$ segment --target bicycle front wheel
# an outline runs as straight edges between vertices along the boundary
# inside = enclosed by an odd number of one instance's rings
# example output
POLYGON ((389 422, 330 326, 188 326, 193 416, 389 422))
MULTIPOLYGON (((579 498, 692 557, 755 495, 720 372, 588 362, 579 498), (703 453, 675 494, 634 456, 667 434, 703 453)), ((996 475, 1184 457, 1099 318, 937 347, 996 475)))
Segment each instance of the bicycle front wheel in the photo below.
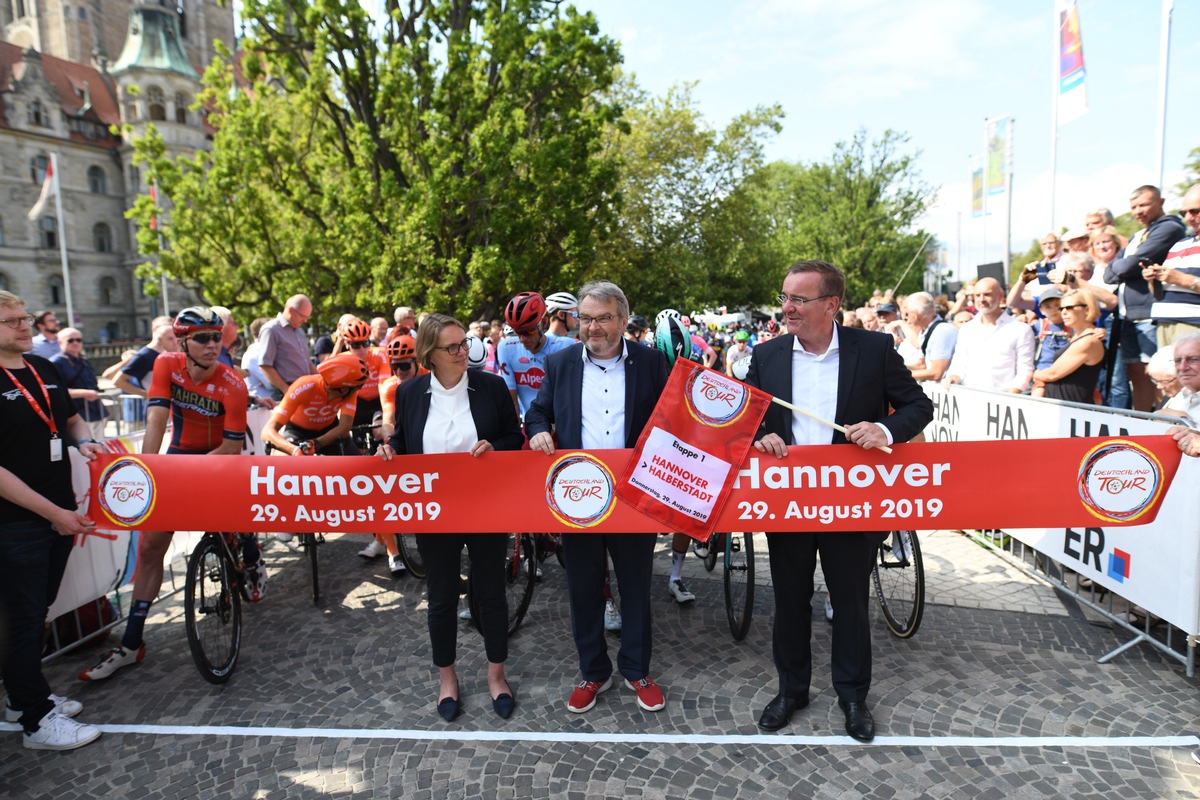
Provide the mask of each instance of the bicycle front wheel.
POLYGON ((724 534, 724 582, 726 611, 731 633, 736 642, 743 640, 747 634, 752 616, 754 597, 754 559, 753 534, 749 532, 732 532, 724 534))
MULTIPOLYGON (((537 562, 535 555, 535 548, 531 535, 521 534, 509 534, 504 567, 505 575, 508 616, 508 624, 507 629, 510 636, 519 628, 530 606, 536 581, 537 562)), ((468 581, 468 604, 472 614, 472 623, 477 630, 482 632, 482 622, 477 600, 470 581, 468 581)))
POLYGON ((185 587, 185 624, 189 646, 194 662, 202 677, 210 683, 223 684, 230 678, 236 665, 241 643, 241 598, 225 548, 218 534, 208 533, 202 538, 188 559, 185 587))
POLYGON ((312 583, 312 598, 315 605, 320 599, 319 572, 317 549, 321 541, 317 533, 303 533, 299 534, 302 547, 307 554, 310 566, 312 583))
POLYGON ((907 639, 916 633, 922 620, 925 598, 925 584, 920 545, 915 531, 894 531, 880 546, 872 575, 877 599, 889 631, 898 638, 907 639))
POLYGON ((415 578, 423 579, 426 575, 423 561, 417 547, 416 534, 408 533, 394 534, 402 559, 409 573, 415 578))

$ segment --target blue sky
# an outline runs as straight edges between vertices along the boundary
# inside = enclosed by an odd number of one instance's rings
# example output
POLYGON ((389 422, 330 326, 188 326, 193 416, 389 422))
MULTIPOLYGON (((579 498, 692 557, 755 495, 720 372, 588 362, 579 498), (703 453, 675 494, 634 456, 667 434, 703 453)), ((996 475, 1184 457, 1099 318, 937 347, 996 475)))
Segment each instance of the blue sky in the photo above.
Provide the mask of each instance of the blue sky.
MULTIPOLYGON (((981 222, 969 214, 969 158, 983 151, 985 118, 1009 114, 1015 118, 1013 244, 1021 251, 1050 224, 1051 120, 1055 24, 1053 0, 728 0, 595 0, 576 4, 595 13, 603 32, 621 41, 626 70, 635 74, 643 87, 657 95, 684 81, 699 81, 694 97, 712 127, 723 127, 734 115, 760 104, 781 103, 785 111, 784 130, 767 145, 767 158, 806 162, 823 159, 861 127, 875 137, 889 127, 909 134, 911 148, 923 151, 917 164, 924 180, 940 188, 937 202, 924 222, 948 247, 950 267, 956 265, 958 212, 962 212, 962 262, 969 275, 977 262, 1001 259, 1004 222, 1002 210, 981 222)), ((1156 181, 1156 141, 1160 15, 1160 0, 1078 0, 1091 110, 1059 130, 1055 227, 1082 225, 1084 212, 1101 204, 1125 212, 1131 188, 1156 181)), ((1200 146, 1200 108, 1188 96, 1200 62, 1200 2, 1179 0, 1173 11, 1164 185, 1180 181, 1188 150, 1200 146)))

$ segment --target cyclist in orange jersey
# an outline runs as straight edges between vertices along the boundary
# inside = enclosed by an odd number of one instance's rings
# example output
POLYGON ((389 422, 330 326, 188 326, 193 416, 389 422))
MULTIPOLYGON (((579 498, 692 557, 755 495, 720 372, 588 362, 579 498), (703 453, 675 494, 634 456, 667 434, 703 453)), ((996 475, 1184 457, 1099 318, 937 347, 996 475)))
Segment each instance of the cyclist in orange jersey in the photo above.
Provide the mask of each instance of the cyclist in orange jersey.
POLYGON ((328 359, 317 366, 317 374, 302 377, 292 384, 280 404, 276 406, 261 433, 263 441, 282 455, 357 455, 357 449, 347 436, 353 424, 358 389, 367 381, 369 374, 368 366, 354 354, 342 354, 328 359))

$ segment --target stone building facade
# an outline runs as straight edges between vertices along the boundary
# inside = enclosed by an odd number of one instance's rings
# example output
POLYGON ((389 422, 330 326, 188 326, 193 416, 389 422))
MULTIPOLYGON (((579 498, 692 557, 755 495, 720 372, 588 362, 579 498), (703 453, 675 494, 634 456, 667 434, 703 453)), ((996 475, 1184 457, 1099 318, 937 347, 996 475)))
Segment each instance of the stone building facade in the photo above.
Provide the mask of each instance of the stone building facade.
POLYGON ((170 284, 166 299, 148 294, 134 271, 139 261, 133 224, 123 216, 139 194, 149 191, 132 161, 132 146, 110 128, 130 124, 136 137, 152 121, 175 156, 207 146, 211 134, 201 113, 190 108, 200 83, 199 73, 215 54, 214 39, 234 45, 234 20, 231 4, 224 8, 211 0, 49 2, 45 0, 0 0, 0 18, 4 39, 0 44, 0 287, 21 295, 31 310, 50 309, 66 321, 66 296, 58 237, 65 236, 75 326, 83 329, 87 342, 145 339, 153 316, 199 301, 195 294, 170 284), (59 230, 52 201, 35 220, 26 217, 37 202, 52 153, 57 159, 65 225, 59 230))

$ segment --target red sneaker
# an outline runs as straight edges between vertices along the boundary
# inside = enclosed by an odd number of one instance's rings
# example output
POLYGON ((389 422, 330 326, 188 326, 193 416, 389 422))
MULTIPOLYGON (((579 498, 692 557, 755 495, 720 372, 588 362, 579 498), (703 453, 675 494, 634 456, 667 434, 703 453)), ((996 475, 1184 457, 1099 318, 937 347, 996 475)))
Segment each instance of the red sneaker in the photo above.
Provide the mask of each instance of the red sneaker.
POLYGON ((575 713, 584 713, 595 706, 599 694, 609 689, 612 684, 611 676, 602 682, 582 680, 574 689, 568 701, 568 710, 575 713))
POLYGON ((627 687, 635 691, 638 705, 644 710, 653 712, 661 710, 665 705, 665 697, 662 690, 649 675, 638 681, 626 681, 627 687))

